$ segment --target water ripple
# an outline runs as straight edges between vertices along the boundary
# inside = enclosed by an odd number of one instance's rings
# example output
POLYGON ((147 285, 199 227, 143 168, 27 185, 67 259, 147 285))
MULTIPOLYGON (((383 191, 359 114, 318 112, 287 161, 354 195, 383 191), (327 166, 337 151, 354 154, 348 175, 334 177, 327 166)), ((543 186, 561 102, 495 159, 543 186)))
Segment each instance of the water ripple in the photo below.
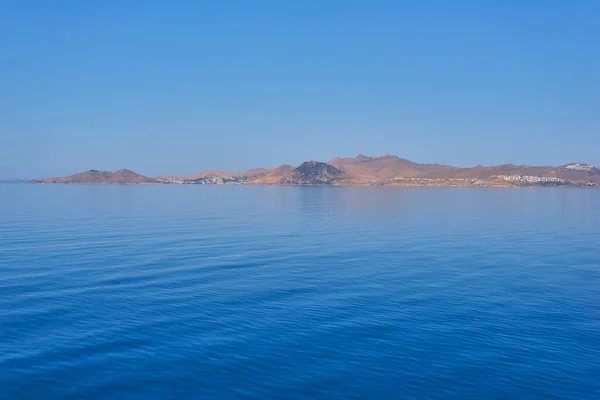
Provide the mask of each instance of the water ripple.
POLYGON ((527 398, 600 399, 600 309, 596 306, 600 293, 600 192, 589 190, 508 190, 448 188, 194 187, 160 186, 117 187, 0 185, 0 398, 323 398, 527 398))

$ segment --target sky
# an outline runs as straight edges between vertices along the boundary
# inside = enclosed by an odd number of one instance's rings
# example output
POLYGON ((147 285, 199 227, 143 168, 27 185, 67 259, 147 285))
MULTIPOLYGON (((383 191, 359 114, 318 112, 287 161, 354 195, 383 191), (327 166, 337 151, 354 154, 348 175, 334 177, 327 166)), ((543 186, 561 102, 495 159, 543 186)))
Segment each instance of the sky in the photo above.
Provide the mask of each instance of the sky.
POLYGON ((113 170, 128 168, 145 175, 188 175, 209 170, 243 171, 251 168, 295 164, 308 160, 326 161, 338 156, 394 154, 415 161, 465 166, 502 164, 557 165, 580 161, 600 165, 600 2, 579 0, 429 1, 278 0, 162 1, 80 1, 4 0, 0 2, 0 178, 31 178, 68 175, 90 169, 113 170))

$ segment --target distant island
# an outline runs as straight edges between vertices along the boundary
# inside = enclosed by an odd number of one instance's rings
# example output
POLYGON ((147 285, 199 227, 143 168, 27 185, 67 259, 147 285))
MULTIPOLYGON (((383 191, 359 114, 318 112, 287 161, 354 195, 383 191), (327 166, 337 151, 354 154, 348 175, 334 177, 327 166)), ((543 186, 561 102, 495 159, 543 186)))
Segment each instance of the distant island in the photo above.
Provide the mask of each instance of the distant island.
POLYGON ((284 165, 271 169, 259 168, 240 173, 218 172, 206 172, 187 177, 173 176, 145 177, 125 168, 115 172, 92 170, 70 176, 29 181, 29 183, 48 184, 187 184, 250 185, 358 185, 403 186, 483 186, 518 187, 522 186, 591 187, 600 187, 600 168, 588 164, 572 163, 561 166, 531 166, 507 164, 487 167, 481 166, 463 168, 437 164, 422 164, 392 155, 373 157, 359 155, 354 158, 335 158, 329 162, 307 161, 298 166, 284 165))

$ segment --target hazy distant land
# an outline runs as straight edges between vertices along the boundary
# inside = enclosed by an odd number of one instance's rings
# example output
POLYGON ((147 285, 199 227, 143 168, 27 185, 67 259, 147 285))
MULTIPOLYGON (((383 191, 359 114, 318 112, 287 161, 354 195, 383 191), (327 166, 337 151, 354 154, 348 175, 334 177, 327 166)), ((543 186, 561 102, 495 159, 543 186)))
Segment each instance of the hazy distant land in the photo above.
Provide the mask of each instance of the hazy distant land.
POLYGON ((146 177, 126 169, 113 172, 92 170, 70 176, 28 181, 32 183, 99 184, 236 184, 259 185, 374 185, 407 186, 547 186, 569 187, 574 186, 600 187, 600 167, 585 164, 573 163, 560 166, 531 166, 507 164, 487 167, 481 166, 465 168, 436 164, 422 164, 392 155, 373 157, 359 155, 354 158, 335 158, 328 162, 307 161, 298 166, 284 165, 271 169, 259 168, 240 173, 220 172, 206 172, 187 177, 173 176, 146 177))

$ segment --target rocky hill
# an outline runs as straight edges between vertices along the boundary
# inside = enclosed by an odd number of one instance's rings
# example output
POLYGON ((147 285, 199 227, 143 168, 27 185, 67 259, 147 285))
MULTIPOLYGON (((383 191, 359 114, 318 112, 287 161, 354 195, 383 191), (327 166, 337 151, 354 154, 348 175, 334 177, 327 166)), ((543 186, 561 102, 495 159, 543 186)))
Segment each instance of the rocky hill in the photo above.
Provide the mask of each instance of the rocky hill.
POLYGON ((91 170, 81 173, 65 177, 50 178, 46 178, 42 180, 35 180, 29 182, 31 183, 50 183, 73 184, 133 184, 158 183, 157 180, 140 175, 128 169, 122 169, 115 172, 105 171, 91 170))
POLYGON ((344 177, 345 173, 333 166, 326 163, 314 161, 309 161, 301 164, 301 165, 294 169, 286 176, 282 180, 282 184, 306 185, 307 184, 313 185, 322 184, 332 184, 344 177))

